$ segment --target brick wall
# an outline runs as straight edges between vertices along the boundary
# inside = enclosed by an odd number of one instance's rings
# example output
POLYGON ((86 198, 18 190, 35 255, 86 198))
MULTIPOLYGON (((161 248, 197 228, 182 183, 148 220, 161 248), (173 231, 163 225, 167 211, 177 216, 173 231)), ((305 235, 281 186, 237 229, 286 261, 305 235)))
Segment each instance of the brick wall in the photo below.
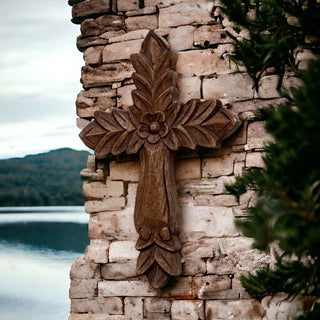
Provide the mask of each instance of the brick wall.
POLYGON ((133 218, 135 196, 139 174, 139 167, 137 159, 98 161, 93 156, 89 156, 87 166, 81 173, 84 180, 83 187, 86 211, 90 214, 89 229, 90 244, 83 255, 74 262, 71 269, 71 314, 68 320, 154 319, 158 320, 243 319, 291 319, 297 304, 279 303, 283 297, 266 298, 260 303, 249 296, 241 286, 239 276, 257 268, 272 264, 273 258, 250 248, 252 240, 241 236, 233 221, 247 217, 247 208, 255 202, 255 194, 249 191, 241 197, 239 202, 225 191, 224 183, 233 181, 246 167, 262 167, 263 144, 270 139, 265 133, 263 123, 256 119, 254 112, 271 104, 279 104, 281 100, 276 90, 277 78, 272 76, 263 77, 258 95, 252 88, 253 84, 249 76, 228 58, 232 50, 232 41, 227 31, 241 38, 246 34, 234 34, 227 19, 221 16, 218 1, 192 0, 69 0, 72 10, 73 22, 81 25, 81 34, 77 40, 77 46, 83 54, 85 63, 80 77, 84 88, 78 95, 76 102, 79 128, 83 128, 90 122, 95 110, 105 110, 110 107, 126 108, 132 104, 131 91, 134 87, 131 77, 133 68, 129 58, 132 53, 139 52, 142 41, 150 29, 165 37, 173 49, 178 52, 176 69, 179 73, 180 101, 185 102, 191 98, 218 98, 242 120, 242 127, 237 133, 223 143, 222 148, 211 151, 187 152, 179 156, 176 161, 176 176, 182 212, 182 222, 181 231, 183 272, 181 276, 174 279, 162 290, 152 289, 145 277, 135 277, 135 266, 138 253, 134 247, 138 237, 134 227, 133 218))

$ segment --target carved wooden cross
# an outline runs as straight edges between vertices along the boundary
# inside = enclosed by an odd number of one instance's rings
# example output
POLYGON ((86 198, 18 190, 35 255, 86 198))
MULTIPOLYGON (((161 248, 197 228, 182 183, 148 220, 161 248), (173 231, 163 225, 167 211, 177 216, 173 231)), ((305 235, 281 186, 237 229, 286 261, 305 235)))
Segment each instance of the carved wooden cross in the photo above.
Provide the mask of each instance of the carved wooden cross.
POLYGON ((136 72, 132 76, 137 89, 132 91, 133 105, 126 110, 111 108, 105 112, 99 111, 95 112, 93 121, 80 133, 80 137, 87 146, 95 151, 96 158, 101 159, 111 155, 130 154, 139 154, 140 162, 140 177, 137 191, 134 217, 135 227, 139 235, 136 247, 140 252, 137 262, 137 275, 146 274, 153 287, 158 288, 162 287, 167 283, 171 276, 177 276, 181 274, 180 250, 181 246, 178 236, 180 225, 180 211, 176 187, 174 163, 175 159, 175 151, 184 148, 195 149, 199 147, 213 148, 238 128, 240 123, 236 116, 224 108, 219 100, 202 101, 193 99, 184 104, 178 103, 177 74, 174 70, 175 64, 175 54, 171 51, 167 42, 150 30, 142 45, 140 53, 131 55, 131 59, 136 72))

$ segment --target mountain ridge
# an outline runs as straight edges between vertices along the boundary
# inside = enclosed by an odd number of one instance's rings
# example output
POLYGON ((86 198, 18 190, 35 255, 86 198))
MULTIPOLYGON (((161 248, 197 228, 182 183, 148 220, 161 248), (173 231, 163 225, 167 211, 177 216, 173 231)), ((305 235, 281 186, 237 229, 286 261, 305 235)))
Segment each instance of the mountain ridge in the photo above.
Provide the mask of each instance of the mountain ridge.
POLYGON ((28 155, 21 158, 0 159, 0 206, 32 206, 83 205, 82 186, 80 171, 86 167, 87 158, 90 153, 87 151, 79 151, 68 148, 62 148, 43 153, 28 155))

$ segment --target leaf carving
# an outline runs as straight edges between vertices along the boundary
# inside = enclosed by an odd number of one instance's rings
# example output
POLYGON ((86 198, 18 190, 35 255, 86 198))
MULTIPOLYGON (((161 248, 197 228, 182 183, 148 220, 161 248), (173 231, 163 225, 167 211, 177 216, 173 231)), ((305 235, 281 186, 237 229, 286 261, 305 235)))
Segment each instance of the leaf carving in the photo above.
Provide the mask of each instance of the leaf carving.
POLYGON ((181 105, 172 126, 174 132, 175 132, 181 146, 192 149, 199 147, 213 148, 214 147, 235 130, 239 127, 240 123, 238 119, 229 111, 223 108, 222 107, 222 103, 218 100, 213 100, 201 101, 196 99, 192 99, 185 104, 181 105))
POLYGON ((173 54, 169 47, 168 43, 162 38, 158 37, 153 31, 149 32, 142 45, 141 51, 140 53, 131 55, 131 59, 136 72, 133 77, 137 90, 133 91, 132 95, 134 106, 140 110, 142 114, 148 111, 154 113, 158 111, 166 111, 178 99, 177 78, 177 74, 173 69, 173 54))

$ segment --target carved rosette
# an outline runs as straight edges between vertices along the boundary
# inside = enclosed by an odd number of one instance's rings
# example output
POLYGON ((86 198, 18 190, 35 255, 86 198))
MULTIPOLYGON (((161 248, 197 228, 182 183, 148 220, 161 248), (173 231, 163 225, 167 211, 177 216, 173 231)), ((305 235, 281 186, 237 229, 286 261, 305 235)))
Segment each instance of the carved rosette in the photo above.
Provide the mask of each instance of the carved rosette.
POLYGON ((81 138, 88 147, 95 150, 96 158, 103 158, 124 153, 131 154, 139 153, 140 163, 140 178, 137 191, 135 211, 134 215, 136 231, 140 234, 136 247, 140 252, 137 263, 137 275, 146 274, 154 288, 163 287, 171 277, 181 274, 180 249, 181 245, 178 236, 180 225, 180 212, 176 187, 174 167, 175 152, 180 148, 195 149, 199 147, 213 148, 238 128, 240 123, 238 119, 229 111, 223 108, 219 100, 202 101, 193 99, 184 104, 178 103, 177 74, 174 70, 175 62, 175 56, 164 39, 150 31, 142 44, 141 52, 130 57, 136 71, 132 76, 137 89, 132 91, 132 96, 134 104, 126 110, 120 110, 116 108, 109 108, 107 112, 97 111, 94 116, 95 120, 88 125, 80 134, 81 138))

